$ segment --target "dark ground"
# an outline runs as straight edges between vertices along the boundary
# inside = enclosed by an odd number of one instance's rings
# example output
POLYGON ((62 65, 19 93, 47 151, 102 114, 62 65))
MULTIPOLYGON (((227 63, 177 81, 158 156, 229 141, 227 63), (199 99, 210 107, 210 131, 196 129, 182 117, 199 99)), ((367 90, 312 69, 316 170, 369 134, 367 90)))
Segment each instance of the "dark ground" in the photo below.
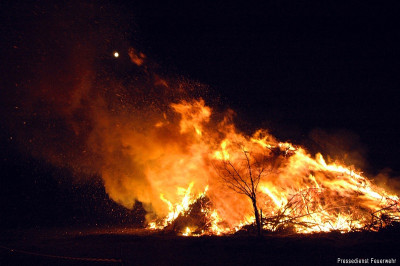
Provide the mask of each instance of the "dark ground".
POLYGON ((371 258, 395 259, 399 264, 398 251, 400 247, 399 235, 399 229, 388 229, 378 233, 353 233, 347 234, 333 233, 309 235, 285 236, 265 236, 261 239, 249 236, 201 237, 181 237, 168 235, 150 234, 142 229, 103 228, 75 229, 59 228, 55 229, 43 229, 8 231, 1 233, 0 265, 150 265, 327 265, 336 264, 338 258, 356 259, 371 258))

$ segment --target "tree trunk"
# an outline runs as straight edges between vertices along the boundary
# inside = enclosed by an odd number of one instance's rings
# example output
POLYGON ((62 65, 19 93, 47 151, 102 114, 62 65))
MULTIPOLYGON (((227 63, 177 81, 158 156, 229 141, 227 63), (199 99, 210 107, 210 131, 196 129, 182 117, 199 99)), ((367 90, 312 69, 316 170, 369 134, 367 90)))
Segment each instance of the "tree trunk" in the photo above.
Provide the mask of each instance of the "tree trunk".
POLYGON ((259 212, 257 207, 256 200, 255 198, 252 198, 252 200, 254 212, 256 223, 257 231, 257 235, 260 236, 261 236, 262 230, 261 226, 261 222, 259 212))

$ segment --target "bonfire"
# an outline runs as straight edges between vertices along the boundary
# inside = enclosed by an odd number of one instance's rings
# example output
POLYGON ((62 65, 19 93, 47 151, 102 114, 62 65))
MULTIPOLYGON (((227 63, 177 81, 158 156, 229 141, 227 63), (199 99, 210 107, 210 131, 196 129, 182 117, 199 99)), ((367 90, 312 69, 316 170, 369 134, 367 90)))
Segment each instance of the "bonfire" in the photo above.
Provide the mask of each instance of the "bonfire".
MULTIPOLYGON (((216 130, 207 126, 212 110, 204 104, 203 99, 171 105, 174 111, 181 115, 180 126, 180 133, 189 136, 193 143, 189 145, 190 150, 177 162, 182 168, 175 175, 185 170, 197 170, 207 174, 202 181, 197 188, 198 193, 193 192, 196 182, 188 177, 189 186, 185 187, 177 187, 175 196, 170 199, 161 192, 159 197, 168 209, 168 213, 149 222, 148 228, 153 229, 172 231, 185 236, 232 234, 253 224, 259 219, 263 231, 278 232, 307 233, 336 231, 345 232, 364 230, 376 231, 400 219, 399 197, 385 191, 352 167, 336 162, 327 163, 322 155, 311 156, 304 148, 287 143, 279 142, 265 130, 258 130, 251 137, 238 133, 233 125, 227 122, 229 119, 220 122, 216 130), (254 205, 253 198, 258 200, 254 205), (220 138, 213 139, 214 135, 220 138)), ((170 173, 172 179, 175 173, 170 173)))

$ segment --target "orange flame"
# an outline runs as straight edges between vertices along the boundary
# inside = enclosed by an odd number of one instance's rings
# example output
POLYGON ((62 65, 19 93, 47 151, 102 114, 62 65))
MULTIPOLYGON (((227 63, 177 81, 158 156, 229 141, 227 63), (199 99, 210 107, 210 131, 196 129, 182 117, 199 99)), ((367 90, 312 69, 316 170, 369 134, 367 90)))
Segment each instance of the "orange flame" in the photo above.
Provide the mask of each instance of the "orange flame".
MULTIPOLYGON (((256 154, 266 153, 271 159, 270 171, 266 172, 261 178, 257 196, 258 200, 258 207, 263 213, 263 229, 274 231, 286 228, 299 233, 305 233, 338 230, 342 232, 366 228, 375 230, 374 218, 388 217, 398 221, 400 214, 398 196, 390 194, 376 186, 359 172, 337 162, 328 164, 320 153, 313 158, 302 148, 291 144, 279 142, 265 130, 260 130, 250 137, 237 133, 232 124, 214 128, 209 125, 211 109, 205 105, 203 100, 171 104, 172 109, 181 115, 180 126, 180 135, 190 135, 190 143, 184 157, 175 158, 176 154, 168 154, 175 159, 162 164, 162 171, 168 173, 165 178, 187 181, 190 185, 185 189, 178 189, 174 196, 167 199, 161 194, 161 198, 169 212, 161 222, 150 222, 149 228, 163 228, 174 221, 179 215, 184 215, 198 199, 206 196, 210 199, 211 207, 202 210, 210 225, 200 234, 221 234, 235 232, 245 225, 254 222, 250 200, 245 197, 229 190, 216 174, 212 164, 222 161, 232 161, 239 160, 241 151, 235 148, 235 143, 241 143, 246 151, 256 154), (203 193, 193 193, 194 188, 203 193), (200 171, 199 175, 189 174, 200 171)), ((193 235, 193 229, 187 226, 181 235, 193 235)), ((158 123, 157 127, 164 127, 158 123)))

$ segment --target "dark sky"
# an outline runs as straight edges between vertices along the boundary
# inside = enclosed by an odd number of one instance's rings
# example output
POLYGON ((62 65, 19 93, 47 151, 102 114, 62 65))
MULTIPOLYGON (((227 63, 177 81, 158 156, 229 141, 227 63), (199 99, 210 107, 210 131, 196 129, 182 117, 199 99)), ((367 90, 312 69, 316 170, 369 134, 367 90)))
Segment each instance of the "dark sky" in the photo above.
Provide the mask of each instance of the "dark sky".
POLYGON ((374 5, 364 1, 356 1, 348 5, 291 3, 287 1, 267 1, 262 4, 229 2, 224 3, 172 4, 150 2, 131 6, 138 28, 139 39, 145 51, 167 66, 173 66, 181 73, 208 84, 222 95, 222 101, 244 117, 245 124, 268 126, 278 137, 301 142, 309 137, 310 132, 318 128, 334 135, 344 131, 357 135, 372 171, 387 167, 400 171, 397 152, 400 148, 399 135, 399 61, 400 43, 399 20, 394 12, 398 6, 392 2, 374 5))
MULTIPOLYGON (((113 43, 116 47, 135 46, 168 71, 194 79, 210 86, 211 96, 218 95, 222 106, 234 109, 238 114, 238 122, 246 130, 267 126, 280 139, 306 144, 311 132, 319 128, 331 135, 347 133, 360 137, 356 141, 367 161, 369 169, 375 172, 387 167, 399 171, 397 152, 400 148, 398 138, 400 113, 398 101, 400 36, 395 0, 376 5, 363 1, 355 1, 350 4, 294 3, 287 1, 240 2, 190 1, 180 3, 173 1, 116 1, 112 3, 104 1, 87 1, 88 5, 101 10, 98 19, 120 31, 126 43, 113 43)), ((7 20, 2 26, 4 43, 2 73, 4 99, 19 94, 12 89, 13 79, 21 81, 21 72, 13 61, 15 55, 26 70, 34 60, 44 57, 41 50, 43 40, 49 39, 54 53, 61 53, 55 60, 62 61, 63 48, 59 49, 56 34, 63 18, 56 15, 63 7, 58 7, 50 1, 43 1, 33 4, 22 1, 3 5, 1 16, 7 20), (27 49, 20 53, 13 48, 16 44, 31 43, 35 49, 27 49), (41 11, 55 14, 51 21, 38 22, 41 11)), ((77 8, 76 20, 70 13, 66 21, 75 24, 76 35, 82 34, 80 26, 88 23, 77 8)), ((84 34, 103 30, 99 27, 86 27, 84 34)), ((2 114, 6 116, 9 109, 2 106, 2 114)), ((69 42, 74 43, 74 35, 69 42)))

